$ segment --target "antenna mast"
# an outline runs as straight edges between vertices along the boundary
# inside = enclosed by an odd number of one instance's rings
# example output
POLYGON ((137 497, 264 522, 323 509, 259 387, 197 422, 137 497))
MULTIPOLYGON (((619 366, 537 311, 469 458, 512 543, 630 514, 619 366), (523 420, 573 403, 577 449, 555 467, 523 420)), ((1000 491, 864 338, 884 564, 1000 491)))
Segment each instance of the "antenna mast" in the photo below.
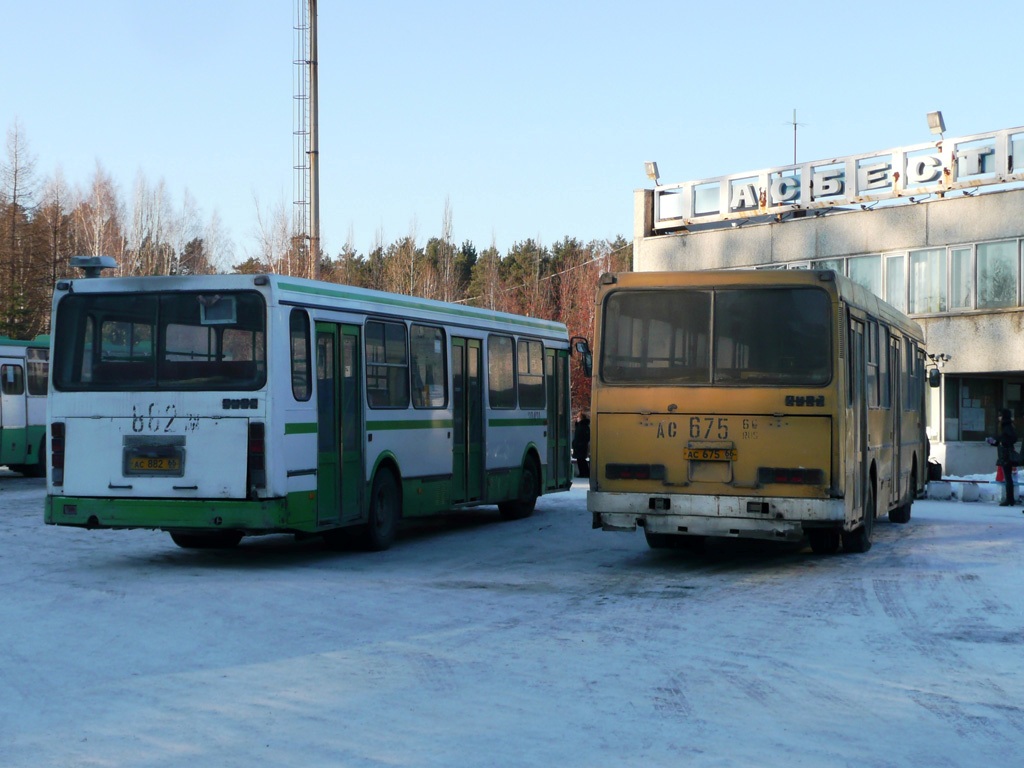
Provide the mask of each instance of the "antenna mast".
POLYGON ((318 120, 317 0, 296 0, 295 50, 294 141, 295 160, 294 177, 295 232, 293 241, 306 256, 308 277, 319 279, 320 227, 319 203, 318 120))

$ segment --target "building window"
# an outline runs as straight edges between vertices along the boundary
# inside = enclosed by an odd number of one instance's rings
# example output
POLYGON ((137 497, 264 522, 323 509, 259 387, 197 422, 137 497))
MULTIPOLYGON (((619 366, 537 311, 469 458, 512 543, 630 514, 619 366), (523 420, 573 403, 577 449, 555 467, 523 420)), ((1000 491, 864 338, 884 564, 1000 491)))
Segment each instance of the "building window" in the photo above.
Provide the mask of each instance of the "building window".
POLYGON ((959 411, 958 415, 960 440, 967 441, 979 441, 998 432, 997 415, 1002 403, 1002 380, 982 378, 962 378, 959 394, 959 411))
POLYGON ((909 260, 910 276, 909 285, 910 289, 909 314, 937 313, 946 311, 946 248, 935 248, 910 252, 909 260))
POLYGON ((885 255, 886 287, 885 300, 890 304, 901 311, 906 312, 906 279, 905 254, 885 255))
POLYGON ((810 264, 810 268, 816 270, 832 270, 839 275, 845 275, 845 265, 843 259, 825 259, 811 262, 810 264))
POLYGON ((988 309, 1016 306, 1018 302, 1017 294, 1018 278, 1018 246, 1016 240, 981 244, 977 245, 977 308, 988 309))
POLYGON ((950 281, 949 310, 967 310, 973 307, 974 282, 973 273, 972 249, 968 247, 951 248, 950 255, 950 281))
POLYGON ((882 295, 881 255, 870 255, 866 256, 852 257, 848 259, 849 277, 856 282, 860 284, 876 295, 882 295))

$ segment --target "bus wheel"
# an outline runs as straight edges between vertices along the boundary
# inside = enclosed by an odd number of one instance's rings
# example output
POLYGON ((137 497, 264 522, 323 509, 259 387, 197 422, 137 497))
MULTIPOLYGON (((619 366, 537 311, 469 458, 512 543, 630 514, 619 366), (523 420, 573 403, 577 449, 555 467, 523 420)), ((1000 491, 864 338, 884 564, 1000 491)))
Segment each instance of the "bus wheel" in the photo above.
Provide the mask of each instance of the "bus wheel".
POLYGON ((842 533, 843 550, 850 553, 865 553, 871 548, 873 527, 875 512, 875 496, 873 484, 869 483, 867 488, 864 509, 864 517, 861 525, 852 531, 842 533))
POLYGON ((908 493, 908 498, 903 504, 889 512, 889 519, 892 523, 905 524, 909 522, 911 518, 911 510, 914 497, 916 493, 917 483, 916 466, 912 471, 908 493))
POLYGON ((517 500, 499 503, 499 512, 502 517, 507 520, 521 519, 530 516, 534 510, 539 493, 540 474, 535 462, 532 458, 526 461, 521 473, 518 496, 517 500))
POLYGON ((672 549, 695 553, 701 553, 704 549, 706 537, 701 535, 654 533, 644 528, 644 533, 648 546, 653 549, 672 549))
POLYGON ((392 473, 386 469, 381 469, 375 476, 370 496, 369 515, 364 531, 364 541, 366 548, 372 551, 382 551, 388 549, 394 541, 400 514, 400 499, 397 483, 392 473))
POLYGON ((667 549, 676 548, 678 545, 677 539, 680 537, 672 534, 659 533, 651 532, 644 528, 644 533, 646 541, 649 547, 653 549, 667 549))
POLYGON ((24 470, 24 474, 29 477, 37 478, 46 476, 46 472, 45 455, 44 451, 45 441, 40 443, 36 463, 31 465, 27 465, 24 470))
POLYGON ((238 545, 244 535, 240 532, 234 531, 217 531, 217 532, 198 534, 173 532, 169 534, 176 545, 187 549, 229 549, 238 545))
POLYGON ((807 532, 811 548, 815 554, 824 555, 828 555, 835 554, 840 549, 841 537, 839 530, 827 529, 812 529, 807 532))

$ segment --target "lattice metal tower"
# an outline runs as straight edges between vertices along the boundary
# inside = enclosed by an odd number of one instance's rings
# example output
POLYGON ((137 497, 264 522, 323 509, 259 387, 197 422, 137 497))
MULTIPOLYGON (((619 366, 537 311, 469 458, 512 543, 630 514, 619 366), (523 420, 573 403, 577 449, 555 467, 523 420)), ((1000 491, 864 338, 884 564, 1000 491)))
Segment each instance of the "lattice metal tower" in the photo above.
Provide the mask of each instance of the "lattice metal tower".
POLYGON ((295 11, 296 16, 294 49, 294 173, 293 178, 294 196, 294 240, 300 253, 306 254, 307 276, 313 279, 319 279, 320 223, 319 206, 317 30, 317 0, 296 0, 295 11))

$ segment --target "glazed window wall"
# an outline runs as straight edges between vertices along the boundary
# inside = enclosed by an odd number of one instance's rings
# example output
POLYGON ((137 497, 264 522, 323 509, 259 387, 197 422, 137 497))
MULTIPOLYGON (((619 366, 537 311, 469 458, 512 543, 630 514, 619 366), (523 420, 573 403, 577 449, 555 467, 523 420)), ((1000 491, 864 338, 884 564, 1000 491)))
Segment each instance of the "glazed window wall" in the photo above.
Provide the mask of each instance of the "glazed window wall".
MULTIPOLYGON (((971 244, 959 244, 947 247, 908 250, 904 252, 852 256, 847 258, 812 261, 809 266, 813 269, 832 269, 849 277, 885 299, 889 303, 910 315, 923 315, 966 312, 1018 307, 1024 305, 1022 294, 1021 239, 971 244)), ((807 268, 807 262, 799 262, 800 268, 807 268)))

